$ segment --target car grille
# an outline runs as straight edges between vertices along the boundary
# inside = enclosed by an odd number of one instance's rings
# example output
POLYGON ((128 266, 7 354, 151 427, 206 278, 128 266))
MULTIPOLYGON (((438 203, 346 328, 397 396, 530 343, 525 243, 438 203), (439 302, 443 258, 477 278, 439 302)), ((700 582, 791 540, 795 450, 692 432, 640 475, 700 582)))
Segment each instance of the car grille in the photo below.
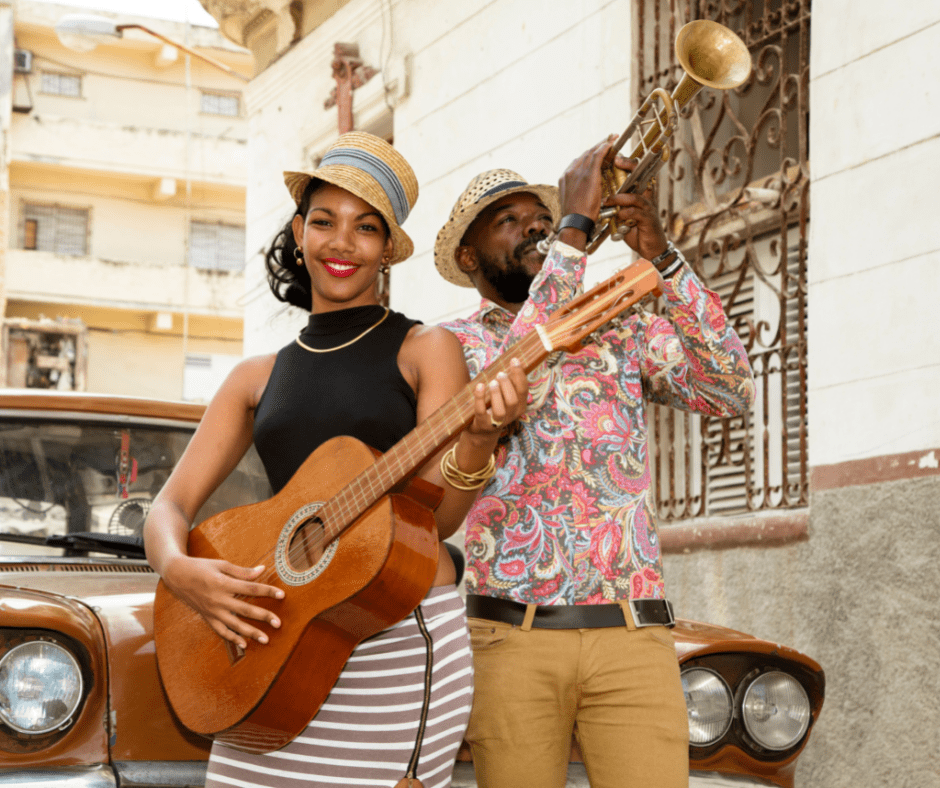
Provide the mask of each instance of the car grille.
POLYGON ((54 563, 38 562, 24 563, 0 564, 0 573, 15 572, 22 573, 51 572, 112 573, 141 573, 150 574, 154 571, 147 565, 142 563, 109 563, 105 564, 99 563, 54 563))

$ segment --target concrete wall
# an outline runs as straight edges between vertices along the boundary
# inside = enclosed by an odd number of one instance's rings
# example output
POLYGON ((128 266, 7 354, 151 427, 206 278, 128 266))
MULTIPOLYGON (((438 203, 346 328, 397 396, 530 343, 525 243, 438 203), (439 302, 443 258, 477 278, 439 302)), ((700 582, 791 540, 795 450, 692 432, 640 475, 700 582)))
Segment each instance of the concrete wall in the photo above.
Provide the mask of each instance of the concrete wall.
MULTIPOLYGON (((459 289, 444 281, 433 266, 433 241, 460 192, 474 175, 487 168, 509 167, 533 182, 555 183, 571 160, 608 133, 622 131, 631 116, 630 3, 586 0, 575 9, 565 0, 542 2, 536 16, 529 2, 486 3, 481 0, 443 4, 429 0, 404 0, 391 5, 391 19, 385 6, 363 0, 352 0, 252 81, 247 94, 250 146, 247 204, 249 249, 255 250, 271 240, 280 221, 289 217, 292 206, 279 172, 309 164, 311 155, 323 151, 336 135, 336 109, 325 111, 321 104, 335 85, 330 66, 334 41, 357 41, 362 59, 374 67, 386 62, 384 73, 393 112, 386 105, 381 74, 355 93, 356 127, 369 130, 393 114, 395 144, 414 167, 420 184, 419 201, 404 227, 416 244, 414 256, 391 270, 391 306, 430 324, 472 311, 478 302, 475 291, 459 289), (407 60, 411 62, 408 97, 401 97, 407 60)), ((275 317, 280 307, 259 296, 246 305, 246 354, 273 349, 292 339, 301 316, 275 317)), ((591 263, 589 281, 599 281, 627 253, 604 248, 591 263)), ((262 258, 250 258, 246 275, 249 292, 262 293, 262 258)))

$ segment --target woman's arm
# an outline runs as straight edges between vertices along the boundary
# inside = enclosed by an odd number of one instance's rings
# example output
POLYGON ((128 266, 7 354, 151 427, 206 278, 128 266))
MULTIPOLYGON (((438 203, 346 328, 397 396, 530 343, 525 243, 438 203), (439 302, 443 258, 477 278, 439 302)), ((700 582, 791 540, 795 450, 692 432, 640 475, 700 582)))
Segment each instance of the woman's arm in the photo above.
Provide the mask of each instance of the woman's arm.
POLYGON ((252 582, 263 571, 262 567, 240 567, 226 561, 190 557, 186 552, 189 530, 196 513, 242 458, 252 442, 254 408, 270 373, 274 356, 247 359, 232 371, 211 402, 197 430, 167 482, 155 499, 143 529, 148 561, 171 591, 201 614, 220 636, 244 647, 246 637, 266 643, 265 634, 239 617, 262 620, 276 627, 280 624, 272 613, 235 597, 240 596, 280 597, 283 593, 274 587, 252 582))
MULTIPOLYGON (((416 326, 403 344, 399 358, 405 368, 406 377, 414 386, 417 393, 417 419, 420 424, 462 389, 470 380, 460 343, 456 336, 441 327, 416 326)), ((507 375, 503 373, 486 388, 481 383, 475 392, 475 417, 457 439, 455 457, 458 468, 467 474, 483 469, 492 457, 503 427, 516 420, 524 411, 528 393, 528 382, 520 364, 516 363, 507 375)), ((446 482, 441 472, 441 458, 455 443, 451 443, 429 460, 419 473, 422 478, 439 486, 444 490, 444 498, 435 513, 439 536, 443 540, 456 532, 479 493, 479 489, 466 491, 455 488, 446 482)))

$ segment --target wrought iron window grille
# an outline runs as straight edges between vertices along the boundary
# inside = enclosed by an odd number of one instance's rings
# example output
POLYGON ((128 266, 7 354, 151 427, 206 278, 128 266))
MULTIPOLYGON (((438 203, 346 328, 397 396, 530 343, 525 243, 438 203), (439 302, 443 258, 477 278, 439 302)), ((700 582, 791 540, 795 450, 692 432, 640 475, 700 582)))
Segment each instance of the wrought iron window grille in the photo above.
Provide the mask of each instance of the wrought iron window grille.
POLYGON ((755 65, 750 79, 734 91, 702 90, 682 111, 671 158, 658 181, 656 197, 665 227, 707 286, 721 296, 725 311, 747 349, 758 393, 750 414, 721 420, 650 405, 649 410, 651 463, 655 504, 663 522, 808 506, 807 299, 807 247, 809 216, 809 155, 808 144, 810 0, 645 0, 637 5, 636 46, 637 105, 654 87, 674 88, 683 74, 671 45, 680 26, 693 19, 711 19, 732 28, 748 45, 755 65))

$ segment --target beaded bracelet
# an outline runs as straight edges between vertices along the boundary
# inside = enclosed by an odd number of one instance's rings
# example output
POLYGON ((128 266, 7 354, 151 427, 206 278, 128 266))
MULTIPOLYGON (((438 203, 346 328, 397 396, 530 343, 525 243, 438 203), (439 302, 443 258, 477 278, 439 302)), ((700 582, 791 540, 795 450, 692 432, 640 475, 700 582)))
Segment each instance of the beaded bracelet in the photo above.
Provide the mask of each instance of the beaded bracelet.
POLYGON ((479 489, 485 485, 495 473, 496 469, 494 454, 490 456, 489 461, 485 467, 475 472, 466 472, 461 470, 457 464, 456 457, 456 443, 441 459, 440 467, 443 478, 452 487, 459 490, 470 491, 479 489))

